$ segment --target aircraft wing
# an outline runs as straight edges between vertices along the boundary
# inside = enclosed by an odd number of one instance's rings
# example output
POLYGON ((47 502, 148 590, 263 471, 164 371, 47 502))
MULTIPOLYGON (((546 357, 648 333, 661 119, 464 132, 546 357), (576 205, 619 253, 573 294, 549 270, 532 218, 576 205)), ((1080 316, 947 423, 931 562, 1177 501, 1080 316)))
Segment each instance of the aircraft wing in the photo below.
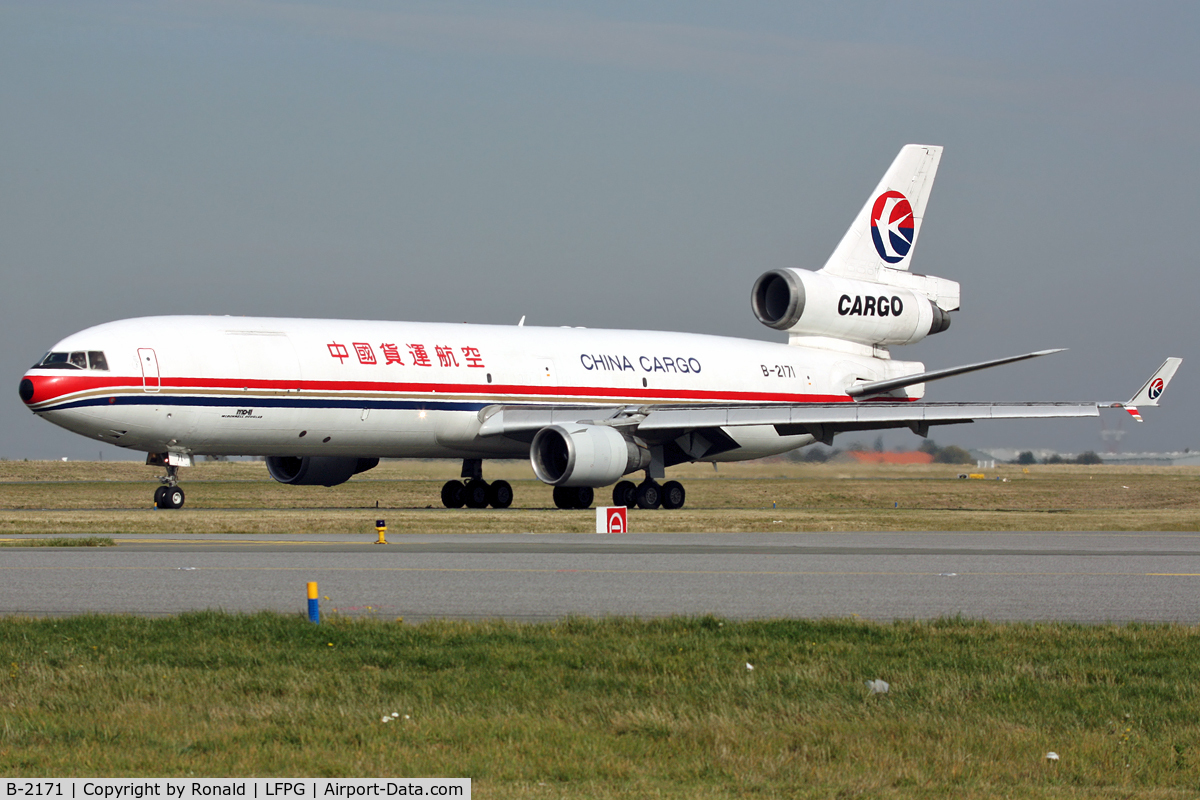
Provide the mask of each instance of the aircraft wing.
POLYGON ((1098 403, 1050 403, 997 404, 989 403, 894 403, 873 402, 806 405, 713 408, 705 409, 656 409, 636 428, 642 436, 653 431, 681 431, 701 428, 773 425, 780 435, 810 434, 820 441, 831 442, 834 434, 843 432, 906 427, 925 437, 930 426, 970 423, 976 420, 1079 417, 1098 416, 1098 403))
MULTIPOLYGON (((980 420, 1098 417, 1100 407, 1125 408, 1141 421, 1134 404, 1155 405, 1181 361, 1170 357, 1129 403, 1013 403, 856 401, 822 404, 663 405, 644 406, 492 406, 481 411, 480 437, 501 435, 529 442, 546 425, 586 423, 608 425, 653 443, 676 445, 688 459, 697 460, 739 447, 724 429, 748 426, 773 426, 780 435, 809 435, 828 445, 837 433, 907 427, 920 436, 927 436, 931 426, 970 423, 980 420)), ((1054 351, 1041 352, 910 377, 927 380, 1038 356, 1054 351)), ((882 382, 869 390, 883 389, 882 382)))
MULTIPOLYGON (((843 432, 907 427, 924 437, 931 426, 970 423, 976 420, 1083 417, 1099 415, 1099 403, 899 403, 874 401, 821 404, 707 406, 597 407, 545 407, 493 406, 480 428, 480 436, 503 435, 520 439, 530 438, 546 425, 587 422, 614 426, 651 441, 667 441, 695 433, 718 440, 730 438, 721 432, 721 428, 771 425, 782 435, 810 434, 819 441, 830 443, 835 434, 843 432)), ((705 456, 731 449, 712 441, 719 449, 706 449, 705 456)))

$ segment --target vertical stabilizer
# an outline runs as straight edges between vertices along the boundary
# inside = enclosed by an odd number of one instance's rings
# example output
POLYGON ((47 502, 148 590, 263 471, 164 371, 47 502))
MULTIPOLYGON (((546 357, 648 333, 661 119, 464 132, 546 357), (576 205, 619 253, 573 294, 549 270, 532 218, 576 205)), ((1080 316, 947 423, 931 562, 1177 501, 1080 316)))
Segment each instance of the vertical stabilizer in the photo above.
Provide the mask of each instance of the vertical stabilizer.
POLYGON ((904 146, 876 188, 872 193, 822 270, 835 276, 889 283, 885 270, 908 270, 942 152, 942 146, 909 144, 904 146))

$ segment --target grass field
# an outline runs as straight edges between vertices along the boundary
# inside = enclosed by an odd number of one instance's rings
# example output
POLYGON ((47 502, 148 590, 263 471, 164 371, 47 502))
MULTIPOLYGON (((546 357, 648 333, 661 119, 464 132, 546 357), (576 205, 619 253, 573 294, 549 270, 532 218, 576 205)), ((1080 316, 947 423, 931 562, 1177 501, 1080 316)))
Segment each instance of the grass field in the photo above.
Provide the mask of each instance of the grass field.
MULTIPOLYGON (((712 466, 690 465, 672 469, 669 476, 683 481, 688 491, 688 505, 680 511, 634 511, 631 525, 634 532, 894 530, 1200 530, 1200 467, 1038 466, 1026 469, 1004 465, 985 472, 987 480, 958 480, 962 467, 950 465, 911 466, 805 465, 778 461, 712 466)), ((525 462, 488 463, 487 477, 511 480, 517 496, 513 508, 501 511, 440 508, 439 491, 444 480, 457 477, 456 465, 449 462, 388 462, 337 487, 290 487, 273 482, 260 462, 203 463, 181 472, 188 503, 180 512, 150 510, 156 469, 128 462, 0 462, 0 536, 187 532, 198 533, 371 533, 376 516, 387 519, 390 533, 584 532, 595 529, 593 512, 554 510, 549 488, 533 479, 525 462)), ((597 504, 606 503, 605 490, 597 490, 597 504)))
POLYGON ((315 627, 298 617, 204 613, 154 620, 123 617, 0 621, 5 664, 0 676, 0 772, 7 776, 470 776, 478 797, 528 798, 693 797, 1194 797, 1200 789, 1200 640, 1196 629, 1172 626, 997 625, 956 621, 880 625, 846 621, 727 622, 715 619, 571 620, 542 625, 334 620, 315 627), (888 694, 870 694, 864 680, 888 680, 888 694))
POLYGON ((22 537, 14 540, 0 540, 0 547, 103 547, 114 546, 115 542, 110 537, 72 537, 32 538, 22 537))

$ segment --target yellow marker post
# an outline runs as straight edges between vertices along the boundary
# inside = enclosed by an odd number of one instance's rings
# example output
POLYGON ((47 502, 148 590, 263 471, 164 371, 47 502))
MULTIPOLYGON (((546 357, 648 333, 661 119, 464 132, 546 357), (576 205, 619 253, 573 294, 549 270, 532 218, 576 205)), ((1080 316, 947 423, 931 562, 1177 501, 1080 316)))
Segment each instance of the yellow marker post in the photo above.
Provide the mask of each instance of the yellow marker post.
POLYGON ((318 592, 318 586, 317 582, 307 582, 308 608, 308 612, 309 620, 314 623, 319 623, 320 619, 318 592))
POLYGON ((386 531, 386 527, 385 520, 381 519, 376 521, 376 528, 378 535, 378 540, 375 544, 387 544, 385 537, 386 531))

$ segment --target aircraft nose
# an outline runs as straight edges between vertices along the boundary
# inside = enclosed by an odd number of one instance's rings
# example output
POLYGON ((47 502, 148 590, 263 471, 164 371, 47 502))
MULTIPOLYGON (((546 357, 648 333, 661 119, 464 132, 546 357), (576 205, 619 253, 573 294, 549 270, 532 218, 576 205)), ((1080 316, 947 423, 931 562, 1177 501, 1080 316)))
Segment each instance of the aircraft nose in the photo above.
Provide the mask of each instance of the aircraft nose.
POLYGON ((34 383, 27 377, 21 380, 19 387, 19 394, 23 402, 27 404, 32 402, 34 395, 34 383))

